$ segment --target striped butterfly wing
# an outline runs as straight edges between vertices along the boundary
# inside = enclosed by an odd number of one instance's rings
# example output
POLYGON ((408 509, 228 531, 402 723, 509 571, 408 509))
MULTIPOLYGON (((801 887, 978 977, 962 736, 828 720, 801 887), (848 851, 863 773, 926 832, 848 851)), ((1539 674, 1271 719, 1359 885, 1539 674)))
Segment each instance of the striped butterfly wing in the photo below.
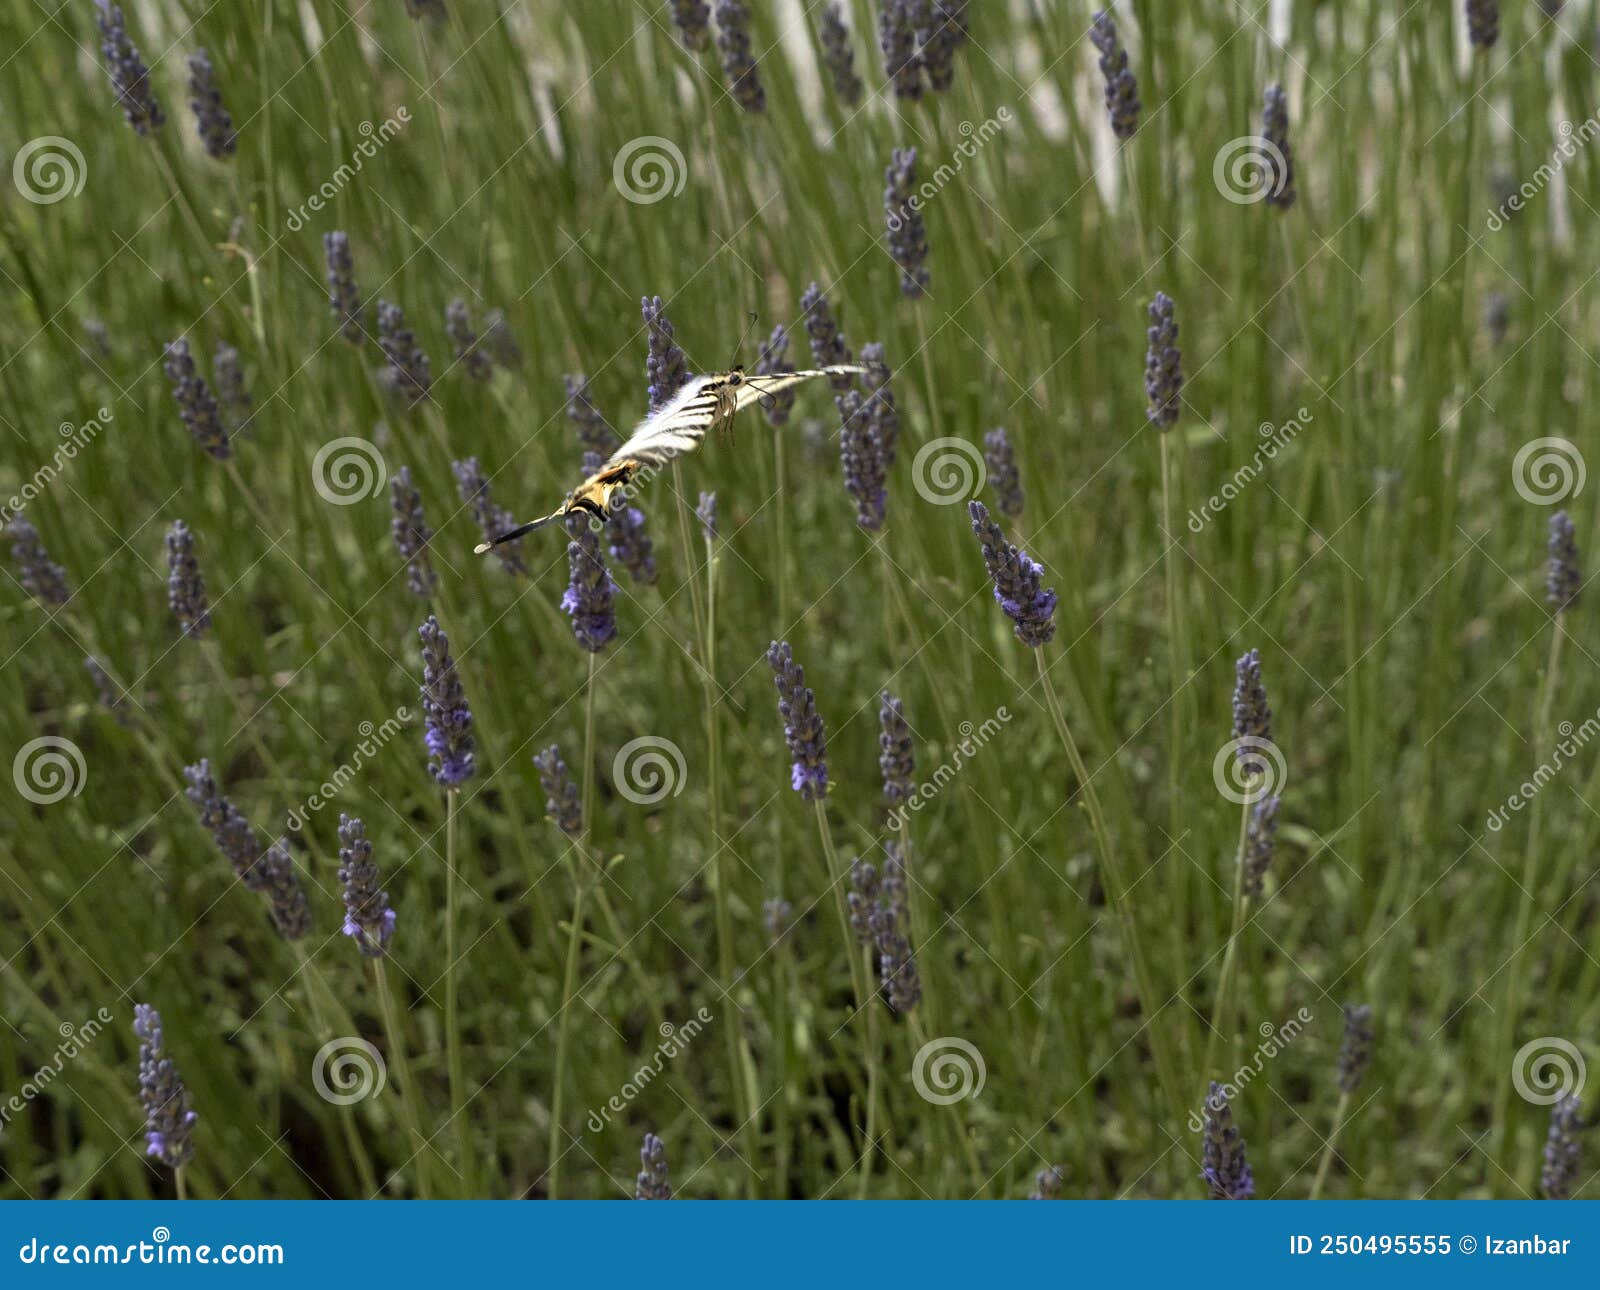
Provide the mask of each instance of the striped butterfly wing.
POLYGON ((866 367, 855 364, 839 364, 811 370, 748 376, 736 389, 735 395, 737 402, 736 410, 741 410, 763 399, 815 378, 858 374, 866 372, 866 367))
POLYGON ((727 373, 694 376, 668 404, 639 423, 626 441, 609 459, 608 466, 631 459, 650 466, 659 466, 696 450, 715 421, 719 404, 719 393, 727 381, 727 373))

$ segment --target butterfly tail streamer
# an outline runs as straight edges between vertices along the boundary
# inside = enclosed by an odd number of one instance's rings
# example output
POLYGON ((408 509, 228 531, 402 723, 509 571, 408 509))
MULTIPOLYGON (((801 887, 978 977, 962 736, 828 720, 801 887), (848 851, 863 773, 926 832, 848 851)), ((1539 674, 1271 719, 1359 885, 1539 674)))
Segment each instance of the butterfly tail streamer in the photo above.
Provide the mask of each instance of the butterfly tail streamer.
POLYGON ((490 541, 478 544, 473 552, 480 555, 485 554, 494 548, 516 540, 549 524, 559 517, 564 512, 558 511, 551 514, 523 524, 493 537, 490 541))

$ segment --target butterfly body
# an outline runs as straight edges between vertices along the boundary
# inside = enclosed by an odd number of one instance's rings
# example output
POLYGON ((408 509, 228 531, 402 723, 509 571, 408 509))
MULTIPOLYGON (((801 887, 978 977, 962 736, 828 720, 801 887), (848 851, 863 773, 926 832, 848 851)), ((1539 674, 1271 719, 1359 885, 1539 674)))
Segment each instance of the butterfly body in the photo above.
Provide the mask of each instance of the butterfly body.
POLYGON ((475 548, 479 554, 538 529, 575 511, 604 519, 640 472, 657 470, 677 458, 696 451, 713 429, 730 441, 736 414, 759 400, 816 377, 850 375, 866 371, 860 365, 844 364, 803 371, 747 376, 739 366, 726 372, 693 376, 664 406, 647 416, 603 465, 568 495, 555 512, 496 536, 475 548))

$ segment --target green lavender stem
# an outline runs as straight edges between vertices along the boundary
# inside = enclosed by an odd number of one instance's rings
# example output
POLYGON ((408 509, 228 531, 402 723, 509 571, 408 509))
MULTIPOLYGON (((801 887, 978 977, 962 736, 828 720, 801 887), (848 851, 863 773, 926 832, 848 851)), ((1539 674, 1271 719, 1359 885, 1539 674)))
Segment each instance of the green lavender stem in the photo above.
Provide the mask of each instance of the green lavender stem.
POLYGON ((419 1198, 431 1199, 433 1195, 430 1166, 427 1157, 430 1146, 424 1131, 417 1091, 411 1076, 404 1034, 395 999, 389 985, 383 959, 371 959, 373 976, 389 1050, 390 1062, 401 1084, 401 1105, 414 1145, 416 1163, 416 1185, 419 1198))
POLYGON ((457 817, 459 790, 451 789, 446 792, 446 950, 447 963, 444 983, 447 1059, 451 1109, 455 1128, 458 1159, 465 1196, 472 1197, 474 1184, 469 1126, 465 1114, 465 1080, 458 1006, 457 948, 458 916, 457 839, 457 817))
POLYGON ((1207 1039, 1202 1074, 1205 1079, 1213 1078, 1212 1061, 1219 1038, 1227 1045, 1232 1045, 1232 1008, 1238 949, 1249 902, 1244 892, 1244 872, 1252 803, 1249 799, 1242 806, 1238 841, 1235 856, 1230 931, 1213 1008, 1212 1024, 1207 1039))
POLYGON ((1334 1113, 1333 1123, 1324 1148, 1309 1196, 1310 1201, 1319 1199, 1336 1152, 1336 1145, 1346 1119, 1351 1095, 1347 1092, 1342 1092, 1334 1113))

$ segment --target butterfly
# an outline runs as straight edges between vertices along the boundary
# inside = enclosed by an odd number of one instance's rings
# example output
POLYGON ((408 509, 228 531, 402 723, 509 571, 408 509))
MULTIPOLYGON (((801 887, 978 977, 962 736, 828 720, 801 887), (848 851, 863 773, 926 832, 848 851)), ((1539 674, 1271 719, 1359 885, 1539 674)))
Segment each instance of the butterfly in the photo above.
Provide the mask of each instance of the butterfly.
POLYGON ((808 370, 747 376, 742 367, 691 378, 669 403, 640 422, 623 445, 589 477, 567 495, 558 510, 500 534, 475 548, 477 555, 519 538, 570 514, 581 512, 603 520, 640 472, 653 472, 675 459, 698 450, 711 430, 731 440, 734 417, 745 408, 813 378, 852 375, 867 371, 861 365, 841 364, 808 370))

